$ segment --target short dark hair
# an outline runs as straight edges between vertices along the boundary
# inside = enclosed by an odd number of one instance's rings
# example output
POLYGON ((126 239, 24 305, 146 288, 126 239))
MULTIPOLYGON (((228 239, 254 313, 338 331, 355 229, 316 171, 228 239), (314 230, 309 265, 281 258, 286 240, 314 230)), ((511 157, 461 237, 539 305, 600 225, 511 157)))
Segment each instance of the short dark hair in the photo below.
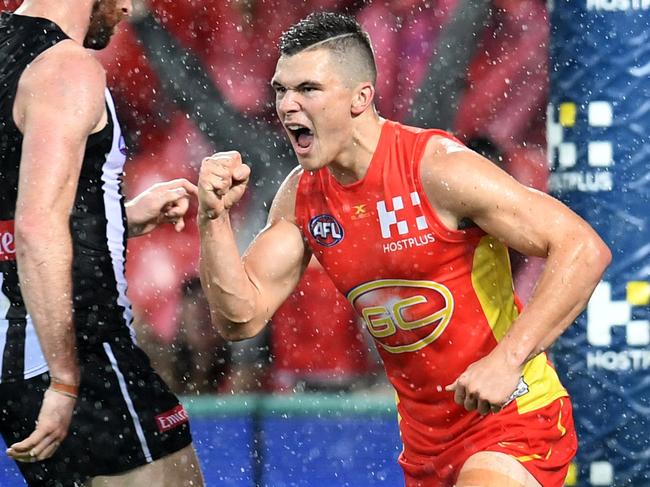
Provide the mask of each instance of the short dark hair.
POLYGON ((353 17, 344 14, 332 12, 317 12, 309 15, 296 23, 283 33, 279 42, 280 55, 290 56, 321 43, 326 48, 343 55, 354 50, 360 54, 372 82, 376 83, 377 70, 373 51, 369 35, 353 17))

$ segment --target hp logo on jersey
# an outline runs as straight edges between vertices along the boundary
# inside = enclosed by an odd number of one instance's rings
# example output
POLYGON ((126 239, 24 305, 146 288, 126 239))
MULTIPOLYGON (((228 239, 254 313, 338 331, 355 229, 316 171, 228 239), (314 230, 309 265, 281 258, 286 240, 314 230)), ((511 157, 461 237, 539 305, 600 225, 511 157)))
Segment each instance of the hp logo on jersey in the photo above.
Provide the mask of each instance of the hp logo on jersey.
POLYGON ((342 227, 339 223, 333 216, 326 214, 322 214, 311 219, 309 225, 309 229, 312 236, 316 242, 323 246, 328 247, 334 246, 343 240, 344 236, 344 232, 342 227))
POLYGON ((431 244, 436 241, 433 233, 422 234, 422 232, 429 229, 429 225, 423 212, 419 193, 413 191, 407 199, 400 196, 393 197, 390 203, 393 209, 383 200, 376 202, 376 208, 383 239, 393 240, 383 244, 383 253, 391 253, 431 244), (410 202, 411 208, 405 208, 404 199, 410 202), (417 235, 407 236, 413 232, 417 235), (395 229, 397 235, 393 234, 395 229), (396 235, 399 240, 395 240, 396 235))

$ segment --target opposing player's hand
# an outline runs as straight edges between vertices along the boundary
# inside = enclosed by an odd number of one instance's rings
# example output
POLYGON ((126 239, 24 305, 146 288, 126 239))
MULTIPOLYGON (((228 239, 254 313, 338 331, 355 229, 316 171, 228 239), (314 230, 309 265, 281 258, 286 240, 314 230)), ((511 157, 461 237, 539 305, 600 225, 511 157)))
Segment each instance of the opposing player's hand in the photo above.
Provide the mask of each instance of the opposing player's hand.
POLYGON ((455 402, 469 411, 477 410, 480 414, 497 413, 511 401, 520 381, 523 367, 509 365, 496 348, 492 353, 472 364, 451 384, 444 389, 453 393, 455 402))
POLYGON ((214 219, 229 209, 241 199, 245 191, 250 175, 250 167, 242 163, 241 155, 235 151, 217 153, 203 160, 198 181, 199 195, 199 218, 214 219))
POLYGON ((177 232, 182 231, 185 226, 184 217, 188 210, 191 196, 198 194, 197 187, 186 179, 177 179, 166 182, 158 183, 153 185, 125 205, 130 237, 146 234, 161 224, 168 223, 172 224, 177 232))
POLYGON ((6 451, 7 455, 17 461, 24 462, 33 462, 45 460, 53 455, 67 434, 76 401, 74 397, 70 397, 48 389, 45 393, 35 429, 29 437, 22 441, 11 445, 6 451))

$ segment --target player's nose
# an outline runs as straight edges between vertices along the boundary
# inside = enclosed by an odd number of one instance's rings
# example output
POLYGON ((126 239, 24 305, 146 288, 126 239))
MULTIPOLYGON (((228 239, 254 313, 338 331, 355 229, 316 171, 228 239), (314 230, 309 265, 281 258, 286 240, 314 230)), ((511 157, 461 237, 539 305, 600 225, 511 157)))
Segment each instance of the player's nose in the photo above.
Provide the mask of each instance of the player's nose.
POLYGON ((300 111, 301 107, 299 100, 299 95, 295 92, 291 90, 287 90, 279 100, 278 99, 277 108, 280 113, 285 114, 300 111))

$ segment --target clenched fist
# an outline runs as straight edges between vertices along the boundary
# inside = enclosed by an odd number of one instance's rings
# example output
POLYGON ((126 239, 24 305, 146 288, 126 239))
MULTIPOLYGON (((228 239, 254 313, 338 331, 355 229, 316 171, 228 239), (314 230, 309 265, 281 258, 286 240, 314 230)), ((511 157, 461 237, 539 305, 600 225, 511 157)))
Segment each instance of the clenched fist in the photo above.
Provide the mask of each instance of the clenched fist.
POLYGON ((199 218, 215 219, 224 212, 228 210, 241 199, 245 191, 250 175, 250 167, 242 163, 241 155, 235 151, 216 153, 210 157, 203 159, 200 171, 198 184, 199 192, 199 218))

